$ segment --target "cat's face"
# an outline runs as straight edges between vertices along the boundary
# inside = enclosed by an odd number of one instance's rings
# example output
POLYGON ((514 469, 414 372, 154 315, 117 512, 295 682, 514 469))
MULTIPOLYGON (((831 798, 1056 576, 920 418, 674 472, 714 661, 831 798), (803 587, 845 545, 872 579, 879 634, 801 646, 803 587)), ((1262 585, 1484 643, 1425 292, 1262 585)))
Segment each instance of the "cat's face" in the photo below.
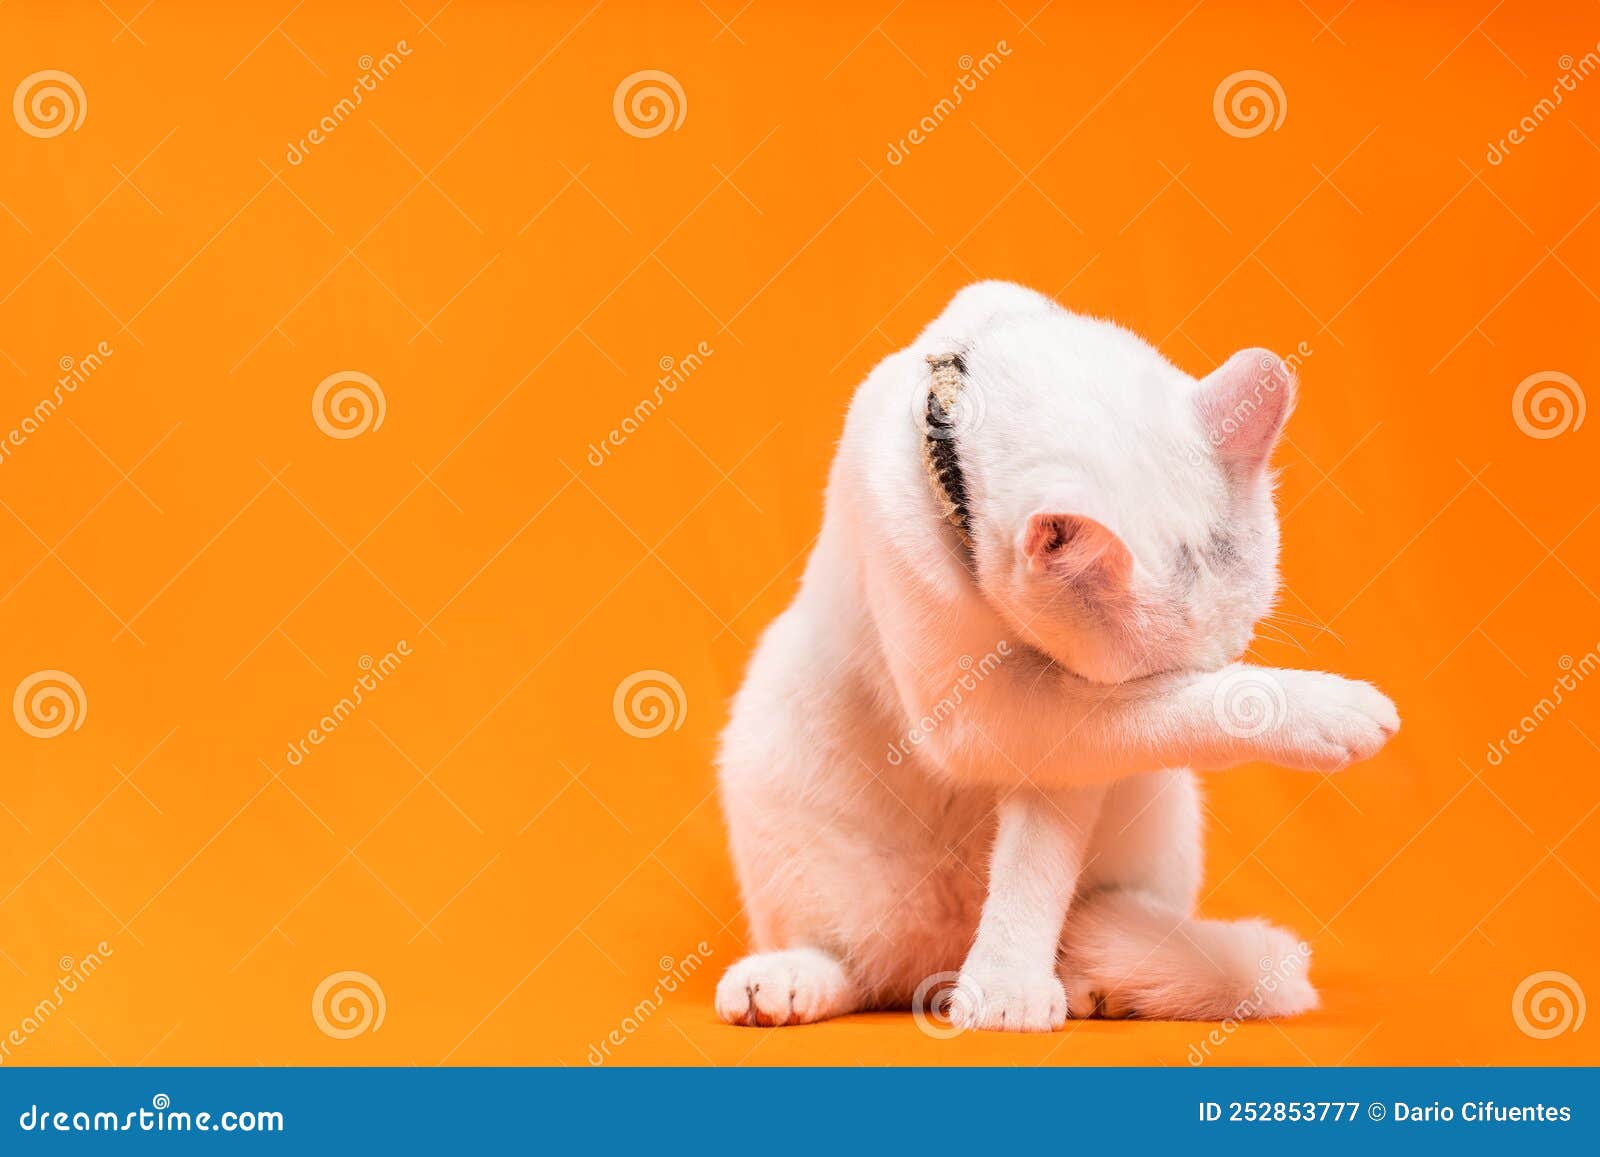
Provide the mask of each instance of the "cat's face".
POLYGON ((1294 379, 1281 360, 1263 350, 1244 350, 1202 381, 1189 378, 1140 340, 1115 326, 1054 310, 996 325, 975 342, 968 357, 974 428, 960 443, 970 481, 979 580, 993 605, 1027 641, 1082 677, 1105 684, 1180 669, 1214 669, 1239 658, 1276 594, 1279 538, 1267 461, 1293 403, 1294 379))

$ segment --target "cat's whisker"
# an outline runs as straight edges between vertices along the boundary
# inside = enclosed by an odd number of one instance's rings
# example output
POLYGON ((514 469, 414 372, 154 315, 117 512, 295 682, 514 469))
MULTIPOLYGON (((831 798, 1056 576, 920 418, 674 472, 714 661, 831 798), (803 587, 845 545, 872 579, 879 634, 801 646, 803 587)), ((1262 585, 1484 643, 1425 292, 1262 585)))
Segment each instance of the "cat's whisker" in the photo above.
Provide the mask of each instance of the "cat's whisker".
POLYGON ((1257 626, 1268 628, 1286 636, 1295 637, 1295 628, 1299 624, 1289 624, 1269 615, 1257 621, 1257 626))
POLYGON ((1270 610, 1268 617, 1326 629, 1324 624, 1316 620, 1293 614, 1281 609, 1270 610))
POLYGON ((1308 618, 1302 615, 1286 610, 1282 605, 1273 605, 1269 612, 1271 616, 1284 618, 1312 625, 1322 626, 1321 621, 1315 618, 1308 618))
POLYGON ((1279 624, 1281 629, 1286 624, 1312 629, 1321 634, 1325 634, 1332 638, 1341 646, 1346 645, 1344 639, 1328 625, 1312 620, 1289 614, 1282 611, 1271 611, 1263 621, 1270 620, 1279 624))
POLYGON ((1305 654, 1309 654, 1308 649, 1296 638, 1281 627, 1263 620, 1257 623, 1257 631, 1271 630, 1279 633, 1275 635, 1269 634, 1265 636, 1267 641, 1292 645, 1305 654))

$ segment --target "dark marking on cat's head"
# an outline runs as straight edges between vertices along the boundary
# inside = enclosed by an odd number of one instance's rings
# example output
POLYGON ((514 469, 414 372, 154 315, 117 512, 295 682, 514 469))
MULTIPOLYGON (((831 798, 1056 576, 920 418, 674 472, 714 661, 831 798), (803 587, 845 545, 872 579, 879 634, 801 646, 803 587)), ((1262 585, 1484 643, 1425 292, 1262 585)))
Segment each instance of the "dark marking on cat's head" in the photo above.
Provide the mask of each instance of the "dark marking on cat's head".
POLYGON ((1198 578, 1199 563, 1194 550, 1186 543, 1181 543, 1179 547, 1174 569, 1176 580, 1185 585, 1192 585, 1198 578))
POLYGON ((1213 530, 1207 549, 1208 554, 1218 567, 1229 567, 1235 565, 1240 559, 1241 555, 1237 543, 1231 534, 1222 530, 1213 530))

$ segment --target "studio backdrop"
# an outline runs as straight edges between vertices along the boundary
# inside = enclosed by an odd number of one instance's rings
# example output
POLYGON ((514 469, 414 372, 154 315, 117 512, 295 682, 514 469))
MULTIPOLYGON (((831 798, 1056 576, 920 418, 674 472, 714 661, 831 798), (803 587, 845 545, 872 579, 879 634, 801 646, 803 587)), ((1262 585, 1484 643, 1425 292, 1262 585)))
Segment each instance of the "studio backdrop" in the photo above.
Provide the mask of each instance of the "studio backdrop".
POLYGON ((13 2, 0 7, 0 175, 0 682, 13 710, 0 729, 0 1050, 5 1064, 1559 1064, 1600 1060, 1583 993, 1600 989, 1600 566, 1595 423, 1585 405, 1600 376, 1600 14, 1593 5, 1243 4, 636 2, 13 2), (1261 915, 1296 929, 1312 952, 1322 1009, 1278 1024, 1071 1021, 1059 1034, 956 1033, 898 1012, 773 1033, 722 1025, 712 1007, 717 977, 750 948, 715 788, 716 739, 755 643, 792 596, 820 523, 826 474, 854 387, 968 283, 1010 279, 1135 330, 1196 377, 1244 346, 1267 346, 1294 363, 1300 400, 1278 451, 1284 619, 1255 638, 1252 660, 1372 678, 1398 703, 1406 727, 1376 759, 1331 777, 1256 765, 1206 778, 1205 915, 1261 915))

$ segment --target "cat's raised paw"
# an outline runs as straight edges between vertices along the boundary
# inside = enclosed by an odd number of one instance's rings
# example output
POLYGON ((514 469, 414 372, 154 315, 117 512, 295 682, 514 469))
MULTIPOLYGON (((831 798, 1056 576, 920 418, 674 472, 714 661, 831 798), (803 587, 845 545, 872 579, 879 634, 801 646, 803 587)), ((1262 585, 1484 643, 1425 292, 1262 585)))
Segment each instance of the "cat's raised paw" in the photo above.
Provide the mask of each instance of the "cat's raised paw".
POLYGON ((818 950, 806 948, 755 954, 738 961, 724 974, 716 989, 715 1006, 720 1017, 729 1024, 766 1027, 806 1024, 854 1011, 859 1003, 854 985, 838 960, 818 950))
POLYGON ((1064 1028, 1068 1014, 1066 991, 1054 973, 1000 967, 963 968, 948 1013, 952 1025, 961 1028, 1017 1032, 1048 1032, 1064 1028))
POLYGON ((1326 673, 1303 671, 1279 671, 1271 673, 1285 692, 1279 707, 1282 717, 1260 735, 1267 758, 1287 766, 1318 771, 1335 771, 1375 755, 1401 727, 1394 703, 1373 685, 1326 673))

